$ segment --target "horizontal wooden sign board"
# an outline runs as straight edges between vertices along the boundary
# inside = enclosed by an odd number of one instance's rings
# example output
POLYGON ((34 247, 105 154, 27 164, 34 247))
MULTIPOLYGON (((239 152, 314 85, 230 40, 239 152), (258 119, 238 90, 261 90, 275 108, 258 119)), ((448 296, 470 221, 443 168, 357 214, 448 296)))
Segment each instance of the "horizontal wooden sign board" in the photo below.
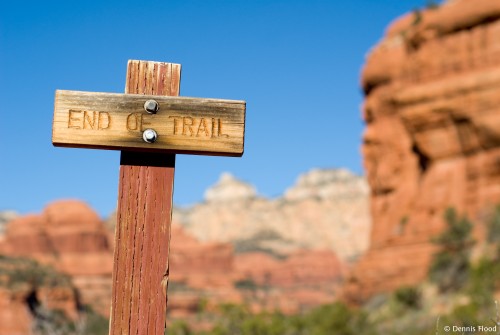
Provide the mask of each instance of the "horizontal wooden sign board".
POLYGON ((178 97, 154 96, 127 94, 100 93, 56 90, 52 140, 54 146, 143 151, 160 151, 172 153, 181 153, 230 156, 242 156, 244 149, 245 101, 178 97), (146 111, 144 105, 149 99, 158 102, 158 110, 154 114, 146 111), (148 129, 152 129, 158 135, 153 143, 146 142, 142 134, 148 129))

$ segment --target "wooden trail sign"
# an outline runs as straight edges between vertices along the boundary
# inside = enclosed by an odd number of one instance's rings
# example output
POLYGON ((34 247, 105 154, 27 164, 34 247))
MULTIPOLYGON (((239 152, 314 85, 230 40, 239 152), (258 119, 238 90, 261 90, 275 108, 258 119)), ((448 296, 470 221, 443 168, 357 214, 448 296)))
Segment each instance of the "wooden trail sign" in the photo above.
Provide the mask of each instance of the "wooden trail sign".
POLYGON ((243 147, 245 112, 245 102, 239 101, 176 97, 160 97, 139 95, 64 91, 56 90, 53 130, 53 144, 57 146, 82 147, 110 149, 123 149, 157 151, 177 153, 194 153, 218 155, 239 156, 243 155, 243 147), (146 142, 142 135, 148 128, 158 134, 154 142, 146 142), (144 105, 150 101, 156 107, 150 112, 146 111, 144 105))
POLYGON ((168 256, 169 252, 174 172, 175 168, 175 153, 234 156, 242 156, 244 146, 245 102, 239 101, 174 97, 179 95, 180 83, 180 64, 139 61, 129 61, 127 71, 126 94, 120 94, 62 91, 56 91, 52 141, 55 146, 77 147, 121 150, 117 222, 115 233, 115 242, 110 329, 110 335, 134 334, 159 335, 164 333, 165 326, 169 269, 168 256))

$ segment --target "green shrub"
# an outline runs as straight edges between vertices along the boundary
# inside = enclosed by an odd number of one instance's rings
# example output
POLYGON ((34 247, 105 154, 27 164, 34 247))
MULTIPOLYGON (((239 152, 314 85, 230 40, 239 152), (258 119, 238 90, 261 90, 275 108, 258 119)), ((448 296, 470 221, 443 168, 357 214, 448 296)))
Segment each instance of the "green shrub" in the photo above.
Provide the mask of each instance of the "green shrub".
POLYGON ((426 5, 426 9, 430 9, 433 10, 439 8, 439 3, 437 1, 433 0, 427 0, 426 5))
POLYGON ((419 309, 421 306, 421 293, 419 289, 415 287, 402 287, 397 289, 394 293, 394 297, 397 302, 402 305, 409 308, 415 309, 419 309))
POLYGON ((56 334, 73 335, 104 335, 108 334, 109 328, 109 321, 101 315, 95 312, 89 307, 85 307, 80 315, 78 320, 74 321, 70 320, 62 311, 56 310, 50 310, 42 306, 39 306, 36 311, 33 326, 33 331, 34 335, 52 335, 56 334))
POLYGON ((244 278, 246 279, 239 280, 234 283, 234 287, 241 290, 253 290, 257 289, 258 285, 250 278, 244 278))
POLYGON ((210 334, 217 335, 233 335, 242 334, 242 328, 243 322, 252 316, 250 312, 246 306, 243 306, 231 304, 224 304, 219 307, 221 314, 221 318, 214 328, 210 334))
POLYGON ((195 291, 195 290, 187 285, 187 283, 180 281, 176 281, 170 280, 168 284, 168 291, 171 292, 184 292, 195 291))
POLYGON ((213 329, 203 334, 210 335, 311 335, 336 334, 344 335, 365 334, 374 334, 368 323, 366 316, 363 312, 351 310, 345 305, 341 303, 333 303, 335 304, 324 305, 316 308, 307 313, 291 316, 285 315, 279 312, 263 312, 256 314, 252 314, 246 306, 230 305, 225 305, 221 306, 221 317, 213 329))
POLYGON ((487 238, 489 243, 499 243, 500 241, 500 205, 497 205, 493 211, 493 212, 488 223, 488 236, 487 238))
POLYGON ((50 266, 42 265, 35 261, 30 259, 17 257, 11 257, 0 255, 0 275, 4 275, 0 280, 0 285, 12 289, 20 285, 27 283, 34 287, 46 286, 47 287, 64 286, 66 287, 71 286, 71 279, 66 275, 58 272, 50 266))
POLYGON ((166 335, 192 335, 194 334, 191 330, 186 322, 181 320, 176 320, 168 327, 167 328, 164 333, 166 335))
POLYGON ((88 307, 83 317, 84 318, 83 329, 81 334, 90 335, 104 335, 108 334, 109 330, 109 320, 101 315, 95 312, 89 307, 88 307))
POLYGON ((492 307, 494 296, 494 292, 500 287, 500 264, 498 261, 485 258, 481 258, 475 265, 471 267, 469 279, 467 287, 467 293, 470 297, 472 302, 482 306, 492 307))
POLYGON ((354 311, 350 309, 345 305, 339 302, 333 304, 321 306, 313 310, 304 316, 306 325, 308 331, 306 334, 316 335, 329 334, 339 334, 343 335, 368 334, 372 331, 372 327, 369 326, 366 316, 362 311, 354 311))
POLYGON ((413 12, 413 17, 412 26, 415 26, 421 23, 422 19, 422 12, 420 10, 416 9, 413 12))
POLYGON ((432 241, 438 245, 440 250, 435 255, 431 263, 429 271, 429 277, 431 281, 437 284, 440 292, 456 291, 463 287, 467 281, 470 266, 469 257, 470 250, 474 242, 471 237, 472 225, 465 216, 458 218, 456 211, 450 207, 445 213, 445 220, 447 224, 447 229, 432 241))

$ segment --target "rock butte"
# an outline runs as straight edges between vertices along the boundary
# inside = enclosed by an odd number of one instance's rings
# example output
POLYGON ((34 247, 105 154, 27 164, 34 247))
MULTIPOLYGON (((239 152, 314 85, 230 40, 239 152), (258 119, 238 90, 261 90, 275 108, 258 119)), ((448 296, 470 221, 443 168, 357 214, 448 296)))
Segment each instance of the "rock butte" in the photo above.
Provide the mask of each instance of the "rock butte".
POLYGON ((350 262, 354 260, 367 249, 371 224, 368 199, 369 189, 365 179, 345 169, 314 169, 300 176, 295 185, 287 190, 282 197, 267 199, 258 195, 254 187, 235 178, 228 174, 223 174, 217 183, 206 191, 204 202, 186 209, 177 208, 174 212, 174 221, 179 222, 188 232, 202 241, 223 242, 231 242, 238 253, 260 250, 265 250, 281 255, 286 255, 295 250, 303 248, 310 249, 328 249, 334 251, 343 262, 350 262))
MULTIPOLYGON (((344 297, 350 302, 361 302, 377 292, 390 291, 399 286, 416 284, 425 277, 434 248, 429 240, 444 229, 443 213, 447 207, 454 207, 476 222, 484 221, 492 207, 500 202, 500 0, 456 0, 446 2, 440 7, 405 15, 390 25, 384 38, 368 55, 362 75, 362 83, 366 96, 363 108, 363 116, 367 123, 363 147, 364 163, 371 192, 371 210, 373 221, 370 249, 356 266, 345 288, 344 297)), ((485 228, 476 224, 474 233, 480 240, 485 228)))

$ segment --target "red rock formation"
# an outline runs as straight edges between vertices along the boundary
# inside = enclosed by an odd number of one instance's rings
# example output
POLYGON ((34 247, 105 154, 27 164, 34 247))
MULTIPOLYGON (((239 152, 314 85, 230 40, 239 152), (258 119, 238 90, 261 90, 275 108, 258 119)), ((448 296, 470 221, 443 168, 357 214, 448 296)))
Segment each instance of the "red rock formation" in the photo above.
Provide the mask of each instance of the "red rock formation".
POLYGON ((0 335, 25 335, 31 333, 31 315, 24 300, 26 296, 22 293, 9 290, 0 287, 0 335))
POLYGON ((30 294, 36 294, 37 298, 43 306, 49 310, 54 310, 63 311, 69 319, 76 320, 78 316, 75 293, 70 287, 42 287, 35 291, 27 285, 19 289, 14 290, 0 287, 0 335, 25 335, 32 334, 33 316, 26 301, 30 294))
MULTIPOLYGON (((428 240, 444 229, 443 213, 447 207, 454 207, 476 221, 483 218, 491 207, 500 201, 500 2, 496 0, 456 0, 444 3, 441 7, 409 14, 397 20, 390 26, 384 39, 369 55, 362 76, 362 82, 366 96, 363 112, 367 127, 364 137, 363 151, 368 180, 372 190, 371 205, 373 220, 370 249, 357 266, 346 288, 346 297, 352 301, 361 301, 376 292, 390 290, 402 285, 415 284, 424 278, 434 249, 428 240)), ((475 235, 480 238, 482 227, 476 225, 475 235)))
POLYGON ((98 215, 87 205, 79 201, 68 200, 51 203, 40 215, 27 215, 13 220, 7 225, 3 243, 0 243, 0 253, 12 256, 22 256, 36 259, 42 263, 50 265, 59 271, 71 276, 75 285, 79 290, 82 304, 91 304, 95 310, 105 315, 109 314, 109 303, 111 296, 112 249, 109 242, 109 233, 104 227, 98 215))
MULTIPOLYGON (((235 254, 231 243, 201 242, 187 232, 180 225, 174 224, 172 228, 168 311, 171 317, 184 318, 195 315, 206 300, 210 309, 223 302, 239 303, 246 301, 255 305, 256 310, 278 308, 285 312, 295 312, 305 306, 311 306, 332 301, 335 296, 335 288, 342 271, 342 264, 332 251, 295 251, 285 260, 278 260, 265 254, 235 254), (251 279, 260 287, 252 292, 237 286, 245 279, 251 279)), ((109 240, 109 231, 94 211, 85 204, 77 201, 59 201, 50 205, 39 215, 28 215, 8 222, 3 240, 0 244, 0 254, 29 257, 49 265, 70 276, 83 304, 89 304, 101 314, 108 315, 111 297, 112 244, 109 240)), ((47 290, 41 289, 36 292, 38 300, 43 301, 45 306, 66 310, 72 318, 70 304, 72 300, 61 290, 47 290)), ((0 297, 0 303, 13 308, 20 318, 26 311, 25 297, 18 299, 9 292, 0 297)), ((10 318, 13 325, 20 320, 10 318)))
POLYGON ((0 256, 0 335, 23 335, 32 333, 32 328, 35 324, 35 316, 37 321, 48 321, 39 317, 40 315, 49 316, 48 311, 54 310, 63 311, 67 318, 74 320, 78 318, 76 290, 71 284, 68 277, 54 271, 51 267, 43 266, 32 260, 0 256))
POLYGON ((328 250, 301 250, 293 253, 285 260, 281 261, 262 253, 251 253, 238 255, 235 262, 236 266, 236 270, 240 273, 240 278, 247 278, 252 280, 259 285, 270 285, 280 287, 292 287, 308 285, 315 285, 327 283, 332 284, 341 277, 342 266, 337 256, 332 252, 328 250))
POLYGON ((336 255, 330 250, 301 250, 293 253, 285 260, 278 260, 266 254, 260 253, 252 253, 237 255, 235 259, 235 265, 240 278, 239 285, 253 292, 253 299, 249 299, 248 291, 244 298, 250 301, 252 309, 257 312, 263 309, 272 310, 279 310, 285 313, 296 313, 305 308, 330 303, 336 299, 338 286, 340 282, 343 266, 336 255))
POLYGON ((170 279, 178 282, 182 282, 193 288, 199 289, 230 286, 233 280, 233 264, 234 260, 233 249, 231 245, 227 243, 201 243, 191 235, 187 234, 181 226, 174 224, 172 227, 170 267, 170 279))

